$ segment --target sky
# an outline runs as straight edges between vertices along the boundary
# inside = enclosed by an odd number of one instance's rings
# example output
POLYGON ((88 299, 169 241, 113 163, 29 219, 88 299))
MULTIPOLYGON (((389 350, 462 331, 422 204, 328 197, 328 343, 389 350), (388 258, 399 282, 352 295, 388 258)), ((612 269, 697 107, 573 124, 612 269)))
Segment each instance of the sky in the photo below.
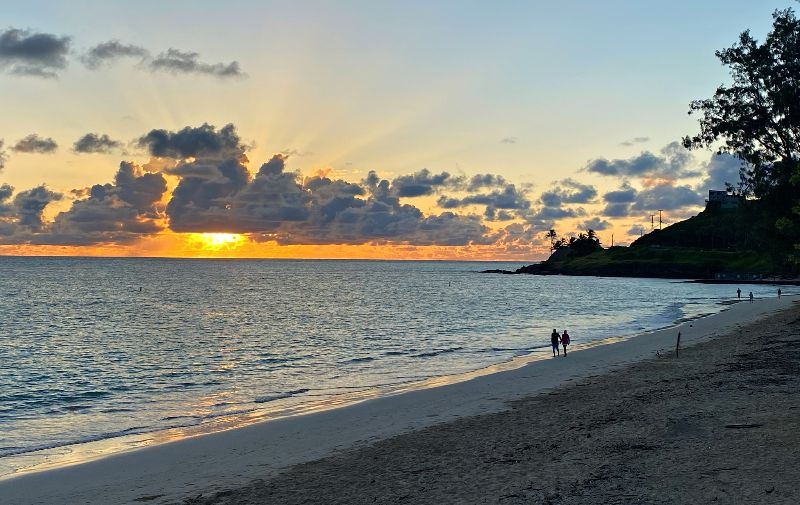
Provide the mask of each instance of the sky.
POLYGON ((707 191, 738 181, 738 160, 706 151, 685 151, 679 139, 697 131, 697 117, 686 114, 691 100, 709 97, 729 76, 713 53, 732 44, 746 28, 761 40, 770 28, 772 11, 796 5, 787 1, 724 0, 651 2, 629 0, 492 2, 258 1, 2 2, 5 26, 0 27, 0 254, 139 256, 538 260, 550 253, 544 234, 552 228, 565 237, 593 228, 605 245, 626 245, 651 229, 652 217, 660 208, 664 226, 702 211, 707 191))

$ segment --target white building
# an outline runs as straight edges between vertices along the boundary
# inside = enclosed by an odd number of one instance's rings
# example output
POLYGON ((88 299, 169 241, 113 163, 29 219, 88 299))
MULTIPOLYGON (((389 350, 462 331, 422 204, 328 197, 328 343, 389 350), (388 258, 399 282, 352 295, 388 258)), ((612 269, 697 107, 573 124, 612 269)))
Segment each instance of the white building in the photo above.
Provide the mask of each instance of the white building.
POLYGON ((730 195, 727 191, 709 190, 709 196, 706 202, 706 208, 713 207, 721 209, 734 209, 738 207, 740 201, 740 197, 736 195, 730 195))

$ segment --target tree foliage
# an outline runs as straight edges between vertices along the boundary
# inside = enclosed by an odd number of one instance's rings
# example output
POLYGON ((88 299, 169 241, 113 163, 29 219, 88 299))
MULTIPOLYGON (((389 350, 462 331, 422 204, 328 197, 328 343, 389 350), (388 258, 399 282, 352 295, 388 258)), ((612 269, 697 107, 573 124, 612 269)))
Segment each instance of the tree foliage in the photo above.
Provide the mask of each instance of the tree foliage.
POLYGON ((741 33, 738 42, 729 48, 716 52, 717 59, 731 70, 732 84, 719 86, 711 98, 690 102, 690 114, 699 113, 699 134, 683 138, 686 148, 716 147, 719 152, 728 152, 742 160, 740 188, 743 194, 754 196, 759 202, 749 204, 772 223, 780 238, 790 244, 800 240, 800 102, 800 22, 790 8, 773 12, 773 26, 763 43, 759 43, 748 31, 741 33))

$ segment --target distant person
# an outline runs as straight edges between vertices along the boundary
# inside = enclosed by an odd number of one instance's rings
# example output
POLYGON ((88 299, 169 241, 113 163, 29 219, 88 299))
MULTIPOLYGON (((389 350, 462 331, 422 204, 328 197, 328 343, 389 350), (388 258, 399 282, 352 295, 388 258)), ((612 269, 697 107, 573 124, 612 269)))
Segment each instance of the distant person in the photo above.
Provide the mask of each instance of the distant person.
POLYGON ((568 330, 564 330, 562 335, 561 336, 561 341, 563 348, 565 358, 567 355, 567 347, 570 343, 570 337, 567 331, 568 330))
POLYGON ((740 299, 741 297, 741 289, 739 288, 737 288, 737 298, 740 299))
POLYGON ((560 354, 559 345, 560 341, 560 337, 558 331, 554 328, 551 337, 551 342, 553 353, 553 358, 560 354))
POLYGON ((754 297, 752 291, 750 291, 749 294, 749 302, 752 303, 753 303, 754 297))
POLYGON ((778 288, 777 292, 777 296, 779 300, 781 298, 781 294, 782 294, 781 288, 778 288))

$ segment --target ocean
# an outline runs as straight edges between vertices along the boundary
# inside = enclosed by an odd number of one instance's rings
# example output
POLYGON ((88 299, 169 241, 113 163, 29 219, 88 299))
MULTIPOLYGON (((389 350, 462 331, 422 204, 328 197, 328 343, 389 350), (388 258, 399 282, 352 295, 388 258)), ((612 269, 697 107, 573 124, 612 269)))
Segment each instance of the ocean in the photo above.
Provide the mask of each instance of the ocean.
MULTIPOLYGON (((483 274, 479 271, 492 268, 516 269, 523 263, 381 261, 44 258, 0 257, 0 478, 27 471, 60 466, 116 452, 274 418, 290 416, 455 380, 494 365, 548 357, 551 329, 569 330, 575 348, 615 337, 624 337, 671 325, 677 321, 719 311, 735 298, 736 286, 697 284, 671 280, 483 274)), ((775 287, 741 285, 744 294, 752 290, 756 297, 774 296, 775 287)), ((787 285, 786 295, 800 291, 787 285)))

